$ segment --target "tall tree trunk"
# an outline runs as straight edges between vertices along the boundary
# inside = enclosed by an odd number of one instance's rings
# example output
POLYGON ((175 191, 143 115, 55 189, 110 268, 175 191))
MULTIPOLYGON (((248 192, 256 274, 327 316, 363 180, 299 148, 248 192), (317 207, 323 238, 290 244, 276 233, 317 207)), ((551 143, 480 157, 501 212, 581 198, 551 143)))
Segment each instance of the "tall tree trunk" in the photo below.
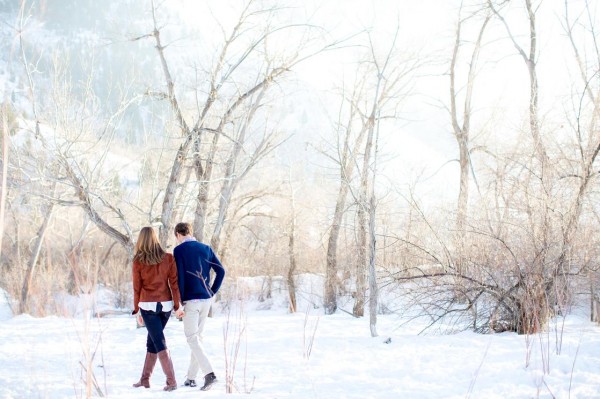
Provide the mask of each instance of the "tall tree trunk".
MULTIPOLYGON (((376 74, 376 84, 372 99, 372 106, 370 111, 363 116, 369 115, 364 125, 368 131, 364 151, 359 192, 357 217, 359 226, 357 239, 358 249, 358 256, 356 272, 356 298, 352 313, 357 317, 364 316, 366 285, 366 276, 369 262, 367 258, 367 222, 366 214, 369 207, 368 199, 369 179, 371 169, 375 177, 375 169, 371 167, 371 154, 373 150, 375 130, 375 121, 379 119, 380 109, 386 101, 390 90, 401 80, 403 72, 392 78, 385 75, 395 49, 398 35, 398 25, 395 34, 384 62, 380 63, 376 58, 372 39, 369 35, 371 55, 376 74)), ((374 190, 374 176, 371 183, 371 190, 374 190)))
POLYGON ((455 41, 450 68, 450 107, 453 132, 459 148, 459 158, 460 172, 459 191, 457 207, 456 233, 456 246, 458 253, 456 257, 456 271, 460 274, 464 273, 464 247, 466 235, 466 221, 468 209, 469 193, 469 181, 470 163, 469 144, 471 120, 471 105, 476 73, 476 66, 481 47, 484 32, 490 19, 489 14, 485 19, 481 27, 470 59, 462 117, 462 126, 459 120, 457 105, 456 76, 456 65, 458 61, 458 55, 461 44, 461 32, 463 21, 460 9, 459 13, 455 41))
POLYGON ((346 200, 349 190, 349 185, 353 175, 356 161, 356 154, 367 132, 367 124, 364 125, 356 138, 354 145, 351 148, 349 142, 353 115, 356 111, 354 104, 352 104, 348 123, 345 132, 344 145, 342 151, 342 156, 340 162, 340 184, 328 240, 326 266, 326 275, 324 287, 324 313, 329 315, 335 313, 337 309, 337 250, 342 220, 346 204, 346 200))
POLYGON ((336 312, 337 308, 337 247, 339 238, 341 222, 342 220, 346 198, 348 191, 348 182, 341 180, 340 187, 328 240, 327 253, 326 275, 324 289, 324 308, 325 314, 332 314, 336 312))
POLYGON ((260 82, 244 93, 238 96, 232 104, 222 116, 216 129, 205 129, 213 132, 214 136, 203 168, 200 159, 200 149, 199 145, 195 148, 194 157, 194 163, 197 177, 200 183, 197 198, 197 205, 193 227, 197 239, 201 241, 204 239, 204 231, 206 223, 208 208, 209 191, 219 140, 225 127, 231 120, 236 110, 256 93, 261 90, 249 113, 248 122, 252 119, 254 113, 261 104, 261 99, 273 80, 286 72, 287 68, 274 68, 260 82))
POLYGON ((153 0, 152 5, 152 12, 154 27, 152 34, 155 40, 156 46, 159 56, 164 77, 167 85, 168 97, 171 108, 175 115, 179 124, 184 141, 180 146, 173 161, 163 200, 161 215, 161 221, 162 225, 159 231, 159 239, 164 248, 168 240, 172 233, 173 223, 172 219, 176 196, 179 185, 179 179, 182 172, 182 168, 192 143, 193 133, 190 129, 183 115, 175 91, 175 86, 166 59, 164 52, 165 48, 162 44, 156 16, 156 11, 153 0))
POLYGON ((547 155, 541 136, 538 113, 538 100, 539 86, 537 74, 537 42, 536 11, 533 6, 531 0, 524 0, 528 16, 529 28, 529 49, 528 53, 519 45, 508 24, 495 7, 491 0, 487 0, 490 8, 503 24, 515 48, 523 60, 527 68, 530 80, 529 122, 530 126, 530 132, 533 138, 534 148, 543 172, 546 165, 547 155))
MULTIPOLYGON (((579 27, 585 29, 592 42, 596 43, 596 30, 594 26, 586 28, 578 23, 579 17, 571 21, 569 15, 569 2, 565 0, 565 22, 564 26, 569 39, 579 69, 583 91, 587 97, 592 108, 591 119, 588 125, 587 143, 582 132, 582 124, 578 120, 575 137, 578 141, 579 152, 583 178, 580 179, 580 186, 576 197, 563 235, 562 252, 559 258, 558 269, 562 271, 567 258, 567 252, 575 238, 575 233, 579 226, 579 219, 581 215, 584 201, 589 184, 595 175, 593 165, 600 149, 600 130, 598 125, 600 116, 600 96, 598 85, 593 83, 593 79, 600 67, 600 48, 595 44, 592 56, 588 58, 586 49, 580 49, 575 39, 574 28, 579 27), (593 63, 588 60, 594 59, 593 63)), ((596 291, 593 271, 588 271, 588 276, 590 288, 591 321, 600 322, 600 301, 596 291)), ((585 10, 588 21, 593 21, 594 17, 590 5, 586 2, 585 10)), ((581 108, 583 102, 581 98, 579 103, 581 108)))
MULTIPOLYGON (((38 231, 30 259, 27 268, 21 292, 20 313, 27 313, 29 310, 29 305, 28 301, 35 271, 39 258, 44 240, 44 238, 54 211, 54 203, 52 201, 48 203, 44 212, 44 220, 38 231)), ((53 187, 52 191, 54 191, 53 187)))
POLYGON ((211 246, 216 252, 219 247, 221 239, 221 232, 225 223, 226 217, 234 191, 240 178, 241 179, 244 172, 239 172, 237 166, 244 145, 246 140, 246 134, 255 115, 262 102, 264 95, 269 87, 265 84, 256 99, 252 104, 248 114, 245 119, 233 144, 233 147, 225 166, 224 178, 220 193, 218 213, 211 239, 211 246))
POLYGON ((194 163, 196 174, 199 184, 193 229, 195 237, 200 241, 204 241, 204 235, 208 213, 208 208, 209 194, 214 165, 219 141, 221 134, 220 132, 224 127, 228 119, 223 118, 218 128, 213 132, 214 136, 203 167, 200 158, 200 147, 198 143, 194 150, 194 163))
POLYGON ((458 255, 457 270, 458 273, 464 273, 464 246, 466 235, 466 219, 468 210, 469 192, 469 159, 468 138, 466 137, 458 140, 459 148, 459 154, 460 175, 459 190, 457 212, 457 221, 456 225, 457 233, 457 243, 460 250, 458 255))
POLYGON ((374 193, 372 193, 370 198, 369 215, 369 231, 370 235, 369 252, 369 304, 370 328, 371 336, 374 337, 378 336, 377 327, 378 289, 376 267, 375 258, 376 260, 376 245, 375 222, 376 206, 374 193))
POLYGON ((538 100, 539 88, 536 65, 537 63, 537 42, 536 19, 536 15, 532 5, 531 0, 525 0, 527 10, 529 19, 530 31, 530 41, 529 56, 524 58, 530 77, 530 127, 534 142, 535 148, 539 157, 543 171, 546 167, 547 155, 541 136, 538 113, 538 100))
POLYGON ((213 136, 210 149, 203 167, 201 157, 200 139, 196 139, 194 146, 194 169, 196 173, 196 177, 199 183, 193 229, 195 237, 200 241, 204 241, 204 233, 208 210, 209 193, 218 142, 220 137, 220 130, 225 124, 221 124, 213 136))
POLYGON ((552 245, 550 236, 551 200, 549 193, 551 189, 547 186, 551 183, 548 156, 541 136, 538 111, 538 102, 539 84, 537 74, 537 44, 536 11, 532 5, 531 0, 524 0, 527 12, 529 25, 529 49, 527 53, 518 43, 506 21, 494 6, 491 0, 487 0, 490 8, 503 24, 513 45, 521 57, 527 69, 530 81, 529 116, 530 133, 533 141, 534 151, 532 158, 532 175, 536 176, 534 180, 541 184, 535 188, 534 196, 541 200, 539 215, 535 212, 529 212, 531 233, 536 234, 538 229, 541 237, 540 250, 535 262, 530 266, 530 270, 523 274, 519 283, 526 287, 523 302, 529 304, 522 307, 519 313, 520 325, 525 326, 525 333, 532 333, 540 330, 548 317, 549 292, 548 285, 554 286, 554 280, 548 284, 538 277, 555 273, 557 269, 547 270, 548 266, 555 263, 547 260, 548 249, 552 245))
POLYGON ((369 211, 369 232, 370 236, 369 255, 369 304, 370 328, 371 336, 374 337, 378 336, 377 329, 378 288, 376 269, 376 232, 375 219, 376 213, 375 182, 377 170, 378 140, 379 131, 377 131, 377 136, 375 139, 375 146, 373 168, 373 175, 370 192, 369 211))
POLYGON ((8 152, 9 132, 9 127, 7 119, 7 106, 4 104, 2 111, 2 172, 0 192, 0 263, 2 258, 2 247, 4 231, 5 209, 8 188, 7 183, 8 168, 9 156, 8 152))
POLYGON ((179 178, 182 172, 183 165, 191 144, 192 140, 191 136, 188 136, 184 142, 180 146, 172 165, 169 179, 166 187, 162 206, 161 219, 162 225, 159 231, 159 239, 163 247, 166 247, 168 239, 174 233, 172 232, 173 226, 173 215, 176 197, 179 186, 179 178))
POLYGON ((295 203, 293 189, 292 190, 290 201, 291 203, 291 217, 289 229, 288 253, 290 262, 287 277, 287 281, 289 297, 289 309, 290 313, 294 313, 297 311, 296 288, 294 278, 297 266, 295 246, 295 232, 296 226, 295 203))
MULTIPOLYGON (((353 316, 360 317, 364 316, 364 311, 367 285, 366 282, 367 267, 364 267, 368 264, 367 257, 367 222, 369 176, 371 155, 373 144, 373 135, 375 115, 373 112, 368 120, 368 132, 363 160, 359 192, 357 216, 358 224, 357 242, 356 277, 356 284, 355 301, 353 309, 353 316)), ((377 101, 378 96, 375 96, 375 104, 377 101)), ((373 108, 376 109, 376 104, 373 108)))

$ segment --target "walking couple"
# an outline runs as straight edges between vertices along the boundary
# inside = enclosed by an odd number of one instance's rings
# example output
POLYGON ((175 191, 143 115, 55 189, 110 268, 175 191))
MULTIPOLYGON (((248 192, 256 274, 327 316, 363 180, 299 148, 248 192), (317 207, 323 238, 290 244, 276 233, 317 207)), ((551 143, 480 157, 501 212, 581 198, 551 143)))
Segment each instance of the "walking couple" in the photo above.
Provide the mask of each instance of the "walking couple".
POLYGON ((133 267, 134 314, 141 318, 148 332, 147 341, 147 350, 141 378, 132 386, 149 388, 151 375, 158 358, 166 377, 165 392, 177 389, 174 368, 163 331, 173 309, 178 318, 183 318, 184 332, 191 351, 191 356, 185 386, 195 387, 197 373, 201 369, 204 376, 204 383, 200 390, 208 390, 216 381, 216 376, 202 345, 202 332, 209 312, 213 297, 220 288, 225 272, 219 260, 210 247, 197 241, 192 235, 191 225, 187 223, 178 223, 175 228, 175 236, 178 244, 175 248, 172 255, 165 252, 159 242, 155 230, 151 227, 145 227, 140 231, 135 248, 133 267), (211 287, 210 283, 210 269, 216 274, 211 287))

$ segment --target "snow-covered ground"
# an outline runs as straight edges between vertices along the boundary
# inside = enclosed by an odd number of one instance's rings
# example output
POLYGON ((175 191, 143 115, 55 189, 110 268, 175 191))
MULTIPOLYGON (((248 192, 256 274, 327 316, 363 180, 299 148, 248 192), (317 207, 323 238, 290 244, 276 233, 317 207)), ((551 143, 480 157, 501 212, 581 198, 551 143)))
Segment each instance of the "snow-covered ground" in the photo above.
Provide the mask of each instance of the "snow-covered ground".
MULTIPOLYGON (((96 318, 81 316, 74 318, 50 317, 36 318, 26 315, 11 317, 4 309, 0 331, 0 398, 70 398, 85 397, 85 353, 94 353, 92 371, 101 390, 109 398, 179 398, 198 397, 214 398, 225 396, 225 373, 224 328, 229 325, 229 345, 235 344, 240 325, 245 328, 233 378, 239 392, 228 396, 266 398, 595 398, 600 398, 600 327, 586 320, 584 315, 555 320, 548 333, 527 338, 511 333, 483 335, 467 332, 451 335, 415 335, 422 326, 411 324, 402 327, 398 315, 380 315, 378 325, 379 337, 370 338, 368 318, 358 319, 344 313, 324 317, 318 308, 291 314, 275 300, 270 309, 255 301, 243 303, 244 315, 240 318, 235 305, 229 314, 220 306, 216 306, 215 318, 209 319, 205 334, 205 341, 220 381, 211 391, 201 392, 196 388, 181 387, 172 393, 163 392, 164 376, 159 366, 151 378, 152 389, 130 387, 139 378, 145 353, 146 329, 137 329, 132 316, 118 315, 96 318), (557 354, 557 341, 562 341, 561 352, 557 354), (526 368, 527 352, 531 360, 526 368)), ((178 383, 183 384, 189 355, 181 323, 172 318, 165 331, 174 361, 178 383)))

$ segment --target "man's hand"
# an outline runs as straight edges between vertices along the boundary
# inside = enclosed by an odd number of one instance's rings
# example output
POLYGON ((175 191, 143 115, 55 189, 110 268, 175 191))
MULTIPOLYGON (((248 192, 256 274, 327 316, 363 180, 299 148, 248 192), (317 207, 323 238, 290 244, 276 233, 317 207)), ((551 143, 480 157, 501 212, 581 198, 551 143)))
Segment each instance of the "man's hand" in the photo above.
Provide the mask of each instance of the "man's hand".
POLYGON ((185 313, 182 306, 181 308, 181 305, 177 311, 175 311, 175 316, 179 319, 184 318, 182 317, 186 314, 185 313))

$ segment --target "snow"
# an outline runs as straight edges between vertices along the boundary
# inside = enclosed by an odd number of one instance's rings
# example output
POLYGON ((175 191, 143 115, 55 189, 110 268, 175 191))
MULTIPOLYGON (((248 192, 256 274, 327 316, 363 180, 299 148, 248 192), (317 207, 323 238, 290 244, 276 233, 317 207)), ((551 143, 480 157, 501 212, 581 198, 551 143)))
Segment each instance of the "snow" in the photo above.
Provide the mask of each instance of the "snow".
MULTIPOLYGON (((171 393, 161 392, 166 378, 158 365, 151 379, 151 390, 130 387, 139 379, 145 353, 146 329, 136 327, 133 317, 126 314, 94 318, 95 310, 107 308, 101 303, 111 300, 108 290, 96 289, 98 304, 86 311, 89 296, 84 296, 74 318, 56 317, 34 318, 28 315, 6 316, 0 330, 0 398, 62 398, 85 397, 85 373, 83 367, 91 357, 93 374, 101 390, 110 398, 166 398, 198 396, 213 398, 224 396, 226 363, 233 364, 231 350, 241 336, 234 377, 237 390, 231 397, 274 398, 600 398, 600 327, 588 321, 583 313, 553 320, 547 332, 527 337, 511 333, 484 335, 472 333, 415 335, 423 326, 401 323, 401 315, 378 315, 379 337, 370 338, 368 317, 358 319, 342 312, 327 317, 308 300, 300 298, 299 313, 289 314, 283 300, 284 292, 274 289, 270 307, 262 306, 251 292, 247 301, 218 302, 214 307, 215 315, 207 323, 204 341, 220 382, 210 391, 201 393, 198 389, 182 387, 171 393), (229 335, 225 346, 224 330, 228 325, 229 335)), ((166 328, 167 343, 171 351, 179 385, 184 382, 189 354, 182 323, 172 318, 166 328)), ((321 278, 304 276, 302 287, 309 287, 321 278)), ((260 288, 259 279, 247 279, 245 285, 260 288)), ((0 303, 0 311, 4 312, 5 303, 0 303)))
MULTIPOLYGON (((114 292, 108 289, 99 283, 95 288, 89 288, 79 295, 73 295, 66 293, 62 293, 56 294, 55 302, 62 304, 61 311, 63 316, 79 318, 83 318, 89 312, 94 315, 99 315, 121 313, 130 313, 131 309, 117 309, 112 305, 119 300, 114 292)), ((129 299, 128 303, 132 303, 132 295, 129 295, 129 299)))

